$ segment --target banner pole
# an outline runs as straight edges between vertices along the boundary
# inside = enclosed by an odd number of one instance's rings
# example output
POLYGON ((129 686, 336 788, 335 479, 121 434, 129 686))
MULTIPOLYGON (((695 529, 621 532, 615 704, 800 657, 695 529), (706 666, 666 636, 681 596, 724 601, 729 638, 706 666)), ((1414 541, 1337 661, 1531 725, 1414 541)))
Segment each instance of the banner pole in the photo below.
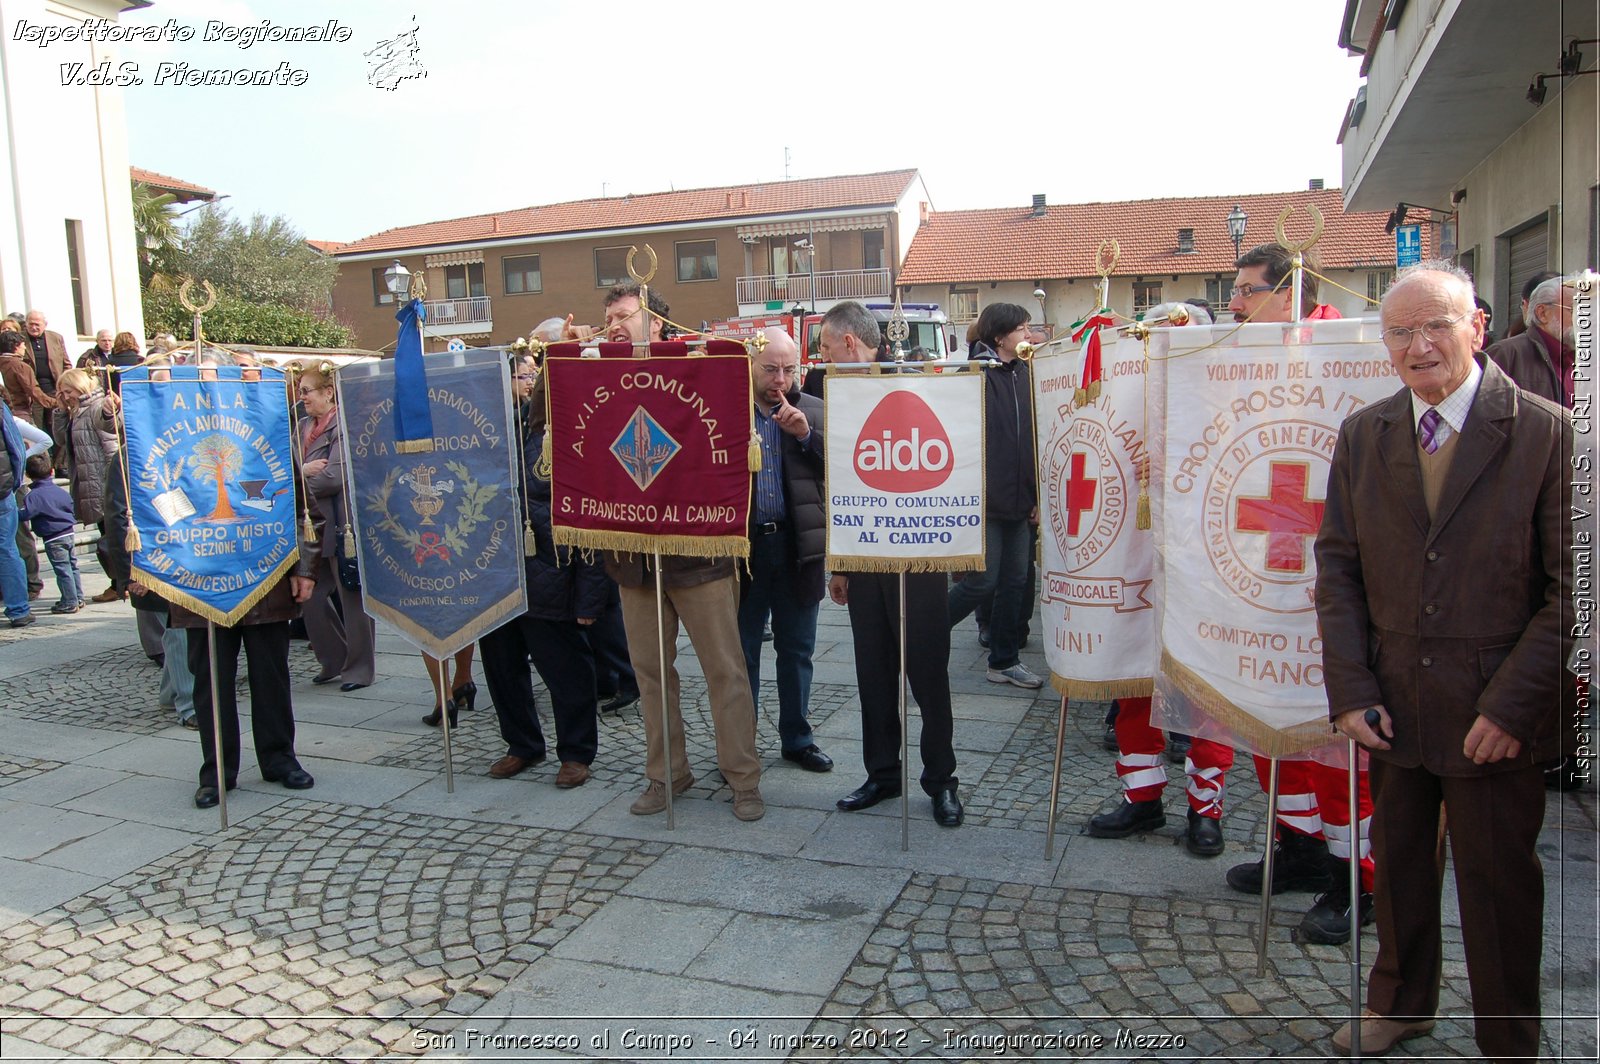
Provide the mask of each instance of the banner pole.
POLYGON ((898 705, 900 730, 901 791, 902 805, 901 816, 902 826, 901 851, 909 850, 909 816, 908 727, 907 723, 908 701, 907 638, 906 634, 907 616, 907 570, 901 569, 898 574, 899 612, 898 638, 899 642, 899 674, 898 705))
POLYGON ((1361 885, 1361 858, 1359 837, 1358 774, 1358 753, 1355 738, 1348 740, 1348 796, 1350 815, 1349 833, 1350 855, 1348 862, 1350 899, 1349 921, 1350 939, 1350 1001, 1351 1023, 1351 1056, 1358 1059, 1362 1056, 1361 1037, 1360 909, 1361 885))
POLYGON ((1269 771, 1267 821, 1268 831, 1262 870, 1260 921, 1258 948, 1257 978, 1265 977, 1267 944, 1272 898, 1272 880, 1274 868, 1277 807, 1279 795, 1279 759, 1275 756, 1269 759, 1269 771))
POLYGON ((444 744, 447 790, 447 794, 453 794, 453 748, 450 718, 451 703, 445 700, 448 694, 446 674, 451 658, 445 657, 438 660, 438 687, 436 691, 441 709, 441 717, 440 721, 444 744))
POLYGON ((207 620, 208 659, 210 674, 214 760, 220 822, 220 829, 228 829, 226 770, 220 715, 220 701, 218 681, 218 658, 215 622, 207 620))
POLYGON ((656 621, 659 687, 659 707, 664 758, 667 826, 668 830, 675 830, 674 785, 672 766, 672 745, 670 739, 670 724, 667 703, 667 662, 664 627, 664 600, 661 553, 658 549, 654 553, 656 621))
POLYGON ((1051 786, 1045 848, 1045 857, 1047 861, 1053 859, 1053 839, 1055 831, 1064 743, 1065 724, 1067 717, 1069 703, 1067 695, 1063 694, 1061 698, 1058 720, 1058 726, 1051 786))

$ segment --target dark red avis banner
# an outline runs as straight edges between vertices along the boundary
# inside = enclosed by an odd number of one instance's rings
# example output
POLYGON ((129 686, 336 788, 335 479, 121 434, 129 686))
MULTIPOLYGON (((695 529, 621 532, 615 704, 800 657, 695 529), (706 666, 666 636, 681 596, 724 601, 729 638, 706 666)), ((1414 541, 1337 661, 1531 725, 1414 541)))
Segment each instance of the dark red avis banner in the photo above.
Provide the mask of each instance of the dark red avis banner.
POLYGON ((697 355, 684 357, 547 359, 553 533, 556 543, 584 547, 697 556, 746 556, 751 484, 752 399, 748 358, 742 355, 697 355))

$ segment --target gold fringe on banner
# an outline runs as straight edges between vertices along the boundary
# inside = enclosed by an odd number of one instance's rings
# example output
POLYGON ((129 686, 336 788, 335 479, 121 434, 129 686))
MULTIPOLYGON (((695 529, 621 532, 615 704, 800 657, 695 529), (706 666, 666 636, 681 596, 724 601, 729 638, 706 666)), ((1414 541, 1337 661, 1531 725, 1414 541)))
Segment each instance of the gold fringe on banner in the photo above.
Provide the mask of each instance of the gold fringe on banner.
POLYGON ((1063 677, 1051 671, 1050 681, 1052 688, 1069 699, 1079 699, 1087 701, 1110 701, 1115 699, 1149 697, 1153 694, 1154 682, 1152 678, 1095 681, 1074 679, 1063 677))
POLYGON ((1171 657, 1170 652, 1163 650, 1161 658, 1161 673, 1170 678, 1183 694, 1209 717, 1241 739, 1242 744, 1270 758, 1280 758, 1298 754, 1344 740, 1331 732, 1331 723, 1325 718, 1298 724, 1286 729, 1273 728, 1231 702, 1190 669, 1171 657))
POLYGON ((714 558, 727 557, 741 559, 748 558, 750 541, 746 536, 677 536, 602 530, 579 529, 557 525, 552 529, 554 544, 588 550, 610 550, 628 553, 676 555, 685 557, 714 558))
POLYGON ((852 572, 889 573, 909 572, 914 573, 939 572, 954 572, 965 573, 984 569, 984 555, 925 558, 900 557, 894 558, 870 556, 864 557, 828 554, 825 564, 828 571, 838 571, 847 575, 852 572))
POLYGON ((175 585, 160 574, 147 571, 136 565, 132 567, 132 579, 155 591, 159 596, 219 625, 230 626, 238 622, 276 586, 280 579, 286 579, 298 562, 299 550, 292 547, 285 558, 272 573, 266 576, 248 596, 226 614, 175 585))
POLYGON ((1088 401, 1092 402, 1098 400, 1102 392, 1102 381, 1098 379, 1089 383, 1086 390, 1088 401))
POLYGON ((1074 389, 1074 405, 1080 407, 1086 404, 1089 400, 1087 388, 1082 387, 1074 389))
POLYGON ((407 454, 431 452, 436 448, 433 439, 422 439, 420 440, 412 440, 396 441, 394 446, 396 453, 407 454))

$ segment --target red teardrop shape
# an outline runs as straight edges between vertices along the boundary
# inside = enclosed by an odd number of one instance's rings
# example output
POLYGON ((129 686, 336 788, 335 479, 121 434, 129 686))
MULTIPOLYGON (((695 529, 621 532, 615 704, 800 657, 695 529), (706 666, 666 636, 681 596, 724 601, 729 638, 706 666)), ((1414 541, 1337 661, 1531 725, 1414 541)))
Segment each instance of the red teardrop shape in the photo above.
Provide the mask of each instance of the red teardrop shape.
POLYGON ((866 485, 877 490, 895 493, 919 492, 939 487, 950 477, 954 467, 954 458, 948 434, 933 410, 921 397, 910 391, 895 391, 886 396, 869 415, 856 442, 854 462, 857 473, 866 485))

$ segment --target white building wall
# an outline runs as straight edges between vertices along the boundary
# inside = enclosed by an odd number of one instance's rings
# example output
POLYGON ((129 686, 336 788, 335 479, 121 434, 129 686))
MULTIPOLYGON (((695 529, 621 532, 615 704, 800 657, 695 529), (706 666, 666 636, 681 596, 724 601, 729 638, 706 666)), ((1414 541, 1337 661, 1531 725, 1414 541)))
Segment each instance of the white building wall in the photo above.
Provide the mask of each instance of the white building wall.
POLYGON ((1553 96, 1503 144, 1460 180, 1468 195, 1460 205, 1459 250, 1476 252, 1475 271, 1479 290, 1494 306, 1496 323, 1512 321, 1511 304, 1518 294, 1507 291, 1509 265, 1504 261, 1506 236, 1530 222, 1544 218, 1554 209, 1548 267, 1566 273, 1600 265, 1590 260, 1589 229, 1593 222, 1590 190, 1600 181, 1600 106, 1600 76, 1573 80, 1559 96, 1553 96))
POLYGON ((14 39, 17 23, 64 27, 94 16, 115 20, 122 5, 106 0, 0 0, 0 133, 5 139, 7 159, 0 187, 0 311, 38 309, 46 315, 52 329, 89 344, 97 328, 144 334, 132 217, 125 121, 120 88, 62 85, 62 65, 82 62, 88 70, 109 59, 113 73, 119 60, 112 45, 56 41, 45 47, 14 39), (80 222, 82 251, 80 266, 87 322, 81 335, 76 328, 68 258, 67 219, 80 222))

